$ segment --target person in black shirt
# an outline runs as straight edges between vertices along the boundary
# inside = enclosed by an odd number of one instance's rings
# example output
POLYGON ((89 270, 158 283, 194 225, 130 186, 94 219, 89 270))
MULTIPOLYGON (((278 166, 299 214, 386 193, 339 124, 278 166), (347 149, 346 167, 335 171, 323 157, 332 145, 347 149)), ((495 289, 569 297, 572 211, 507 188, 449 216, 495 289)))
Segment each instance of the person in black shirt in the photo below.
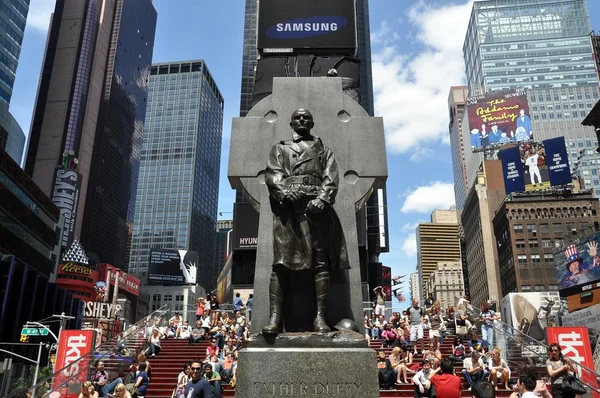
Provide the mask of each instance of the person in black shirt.
POLYGON ((193 360, 190 367, 191 371, 191 379, 188 383, 184 391, 183 397, 188 398, 212 398, 213 394, 213 389, 208 380, 204 379, 202 373, 203 369, 201 361, 197 360, 193 360))
POLYGON ((397 370, 393 368, 389 360, 383 350, 379 350, 377 354, 377 364, 379 380, 379 384, 381 389, 392 389, 395 382, 397 378, 397 370))

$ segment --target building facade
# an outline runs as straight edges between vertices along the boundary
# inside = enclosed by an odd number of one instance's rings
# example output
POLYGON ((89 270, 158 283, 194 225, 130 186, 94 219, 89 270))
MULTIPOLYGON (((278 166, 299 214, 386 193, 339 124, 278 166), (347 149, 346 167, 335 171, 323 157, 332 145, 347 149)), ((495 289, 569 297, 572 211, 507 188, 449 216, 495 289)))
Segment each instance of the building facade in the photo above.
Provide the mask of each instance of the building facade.
POLYGON ((25 135, 21 127, 9 111, 9 107, 16 75, 29 8, 30 0, 0 0, 0 148, 8 153, 16 163, 21 163, 25 144, 25 135))
POLYGON ((461 263, 459 262, 438 262, 435 270, 430 276, 428 290, 440 303, 443 308, 447 308, 447 306, 451 305, 455 306, 460 298, 465 295, 461 263))
POLYGON ((410 295, 412 299, 417 299, 421 302, 423 301, 422 292, 422 286, 419 280, 419 274, 418 272, 414 272, 410 274, 409 287, 410 291, 410 295))
POLYGON ((223 269, 228 258, 231 253, 233 245, 233 236, 232 232, 233 226, 233 220, 218 220, 217 222, 215 258, 215 262, 214 264, 217 277, 223 269))
MULTIPOLYGON (((29 321, 43 319, 62 313, 77 317, 79 312, 80 302, 75 295, 53 283, 60 249, 59 238, 64 222, 57 207, 53 203, 5 151, 0 150, 0 281, 0 295, 3 299, 3 304, 0 308, 0 342, 18 342, 22 326, 29 321)), ((32 358, 37 354, 37 347, 17 346, 10 349, 15 353, 32 358)), ((16 357, 13 366, 29 364, 16 357)), ((74 329, 78 323, 70 321, 67 326, 74 329)), ((53 332, 58 333, 58 324, 54 324, 53 332)))
POLYGON ((500 160, 485 160, 482 165, 482 171, 477 173, 477 180, 470 189, 466 204, 461 216, 461 224, 464 231, 464 253, 468 267, 468 285, 475 288, 470 288, 470 299, 473 304, 478 305, 489 300, 497 301, 501 300, 500 289, 500 272, 495 250, 496 245, 492 222, 495 212, 506 196, 502 171, 502 166, 500 160))
POLYGON ((176 310, 180 313, 184 321, 186 320, 190 322, 190 325, 194 325, 196 319, 197 299, 201 297, 206 297, 206 290, 200 286, 142 286, 141 294, 149 294, 148 313, 147 315, 168 304, 172 315, 176 310))
POLYGON ((443 219, 444 222, 433 223, 433 213, 431 223, 421 223, 416 227, 417 250, 417 257, 418 261, 417 268, 422 297, 426 297, 431 293, 429 290, 429 280, 432 273, 435 272, 438 262, 460 262, 461 257, 460 250, 460 243, 456 210, 452 210, 442 211, 438 210, 437 213, 444 212, 448 214, 444 217, 437 216, 437 219, 443 219))
POLYGON ((459 213, 463 208, 466 200, 468 188, 465 160, 465 147, 463 143, 462 128, 463 116, 465 113, 466 99, 468 95, 468 91, 466 86, 452 86, 450 90, 448 101, 449 119, 449 136, 452 160, 454 181, 455 203, 459 213))
POLYGON ((586 0, 566 0, 550 3, 528 0, 484 0, 474 2, 463 47, 467 82, 470 95, 515 88, 549 88, 596 84, 598 80, 592 55, 589 36, 591 29, 586 0))
POLYGON ((494 233, 497 243, 501 277, 502 296, 512 292, 549 291, 557 290, 557 277, 553 259, 556 241, 568 241, 577 236, 574 232, 588 230, 596 230, 600 219, 598 214, 599 204, 598 200, 591 192, 577 193, 566 192, 562 194, 556 192, 552 194, 515 194, 508 196, 502 204, 493 220, 494 233))
POLYGON ((86 249, 91 263, 107 262, 124 269, 129 228, 132 224, 140 160, 142 153, 142 137, 157 14, 150 0, 96 0, 83 2, 76 0, 57 0, 51 24, 33 118, 25 170, 68 216, 68 234, 63 236, 63 248, 78 237, 86 249), (65 186, 59 175, 70 172, 77 181, 76 194, 68 201, 64 201, 58 185, 65 186))
MULTIPOLYGON (((145 122, 138 187, 131 245, 129 272, 136 274, 147 272, 150 252, 152 248, 192 250, 201 253, 215 253, 215 242, 220 160, 224 103, 223 98, 204 61, 197 60, 152 65, 149 85, 148 104, 145 122)), ((198 266, 197 282, 209 291, 215 287, 217 277, 212 256, 203 255, 198 266)))

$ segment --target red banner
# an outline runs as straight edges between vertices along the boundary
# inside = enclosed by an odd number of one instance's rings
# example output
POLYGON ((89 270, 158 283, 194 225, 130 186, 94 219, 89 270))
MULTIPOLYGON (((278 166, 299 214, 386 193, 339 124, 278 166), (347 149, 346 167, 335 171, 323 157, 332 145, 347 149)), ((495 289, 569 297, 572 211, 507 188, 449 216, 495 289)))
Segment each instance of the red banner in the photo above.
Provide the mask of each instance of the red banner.
MULTIPOLYGON (((561 352, 564 357, 569 358, 591 370, 595 370, 595 366, 593 358, 593 353, 590 344, 589 336, 587 327, 564 326, 566 327, 547 327, 547 334, 548 344, 557 343, 561 348, 561 352)), ((595 374, 580 367, 576 367, 578 374, 582 381, 597 389, 598 387, 596 380, 595 374)), ((600 394, 594 393, 594 397, 599 398, 600 394)))
POLYGON ((61 371, 55 375, 53 383, 53 390, 60 391, 62 396, 69 398, 77 398, 80 393, 80 385, 84 383, 88 378, 88 372, 91 358, 90 353, 93 348, 94 342, 94 330, 63 330, 60 335, 57 352, 55 370, 61 371))

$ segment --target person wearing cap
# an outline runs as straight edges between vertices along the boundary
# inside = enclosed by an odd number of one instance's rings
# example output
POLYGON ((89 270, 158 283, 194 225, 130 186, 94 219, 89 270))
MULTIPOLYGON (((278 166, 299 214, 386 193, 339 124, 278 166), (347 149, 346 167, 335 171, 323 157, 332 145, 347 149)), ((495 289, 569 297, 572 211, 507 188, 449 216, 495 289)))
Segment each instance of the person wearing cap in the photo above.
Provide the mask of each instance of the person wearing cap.
POLYGON ((579 255, 578 250, 576 245, 571 245, 566 248, 565 254, 567 260, 566 267, 567 274, 563 277, 560 282, 561 287, 569 287, 584 282, 579 280, 580 275, 591 268, 600 266, 600 258, 598 255, 598 243, 594 241, 589 241, 587 244, 589 256, 593 259, 593 266, 591 266, 584 261, 583 257, 579 255))

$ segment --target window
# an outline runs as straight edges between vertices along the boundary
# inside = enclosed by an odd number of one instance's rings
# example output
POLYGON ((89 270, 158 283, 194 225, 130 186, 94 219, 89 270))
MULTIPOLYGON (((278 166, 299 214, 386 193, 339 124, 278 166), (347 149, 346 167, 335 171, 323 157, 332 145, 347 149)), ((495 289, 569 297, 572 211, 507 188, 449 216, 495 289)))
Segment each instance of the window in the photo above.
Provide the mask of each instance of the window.
POLYGON ((521 224, 515 224, 513 228, 514 228, 515 233, 522 233, 523 231, 523 225, 521 224))
POLYGON ((538 254, 533 254, 532 253, 531 258, 532 263, 540 263, 540 255, 538 254))
POLYGON ((535 291, 543 291, 545 290, 545 286, 543 285, 536 284, 535 287, 535 291))
POLYGON ((563 231, 563 225, 559 223, 555 223, 554 225, 553 223, 553 231, 555 235, 562 235, 563 231))
POLYGON ((537 226, 534 224, 528 224, 527 227, 528 233, 536 233, 537 231, 537 226))
POLYGON ((160 302, 161 298, 161 295, 159 294, 154 294, 153 297, 153 302, 160 302))
POLYGON ((519 255, 517 256, 518 258, 518 263, 521 264, 526 264, 527 262, 527 255, 519 255))
POLYGON ((539 224, 539 229, 540 233, 544 234, 549 233, 549 225, 545 223, 541 224, 539 224))
POLYGON ((551 262, 549 263, 553 262, 553 254, 544 254, 544 261, 547 262, 551 262))
POLYGON ((556 291, 558 290, 558 286, 553 284, 549 284, 551 285, 548 285, 548 290, 551 291, 556 291))
POLYGON ((545 248, 549 248, 553 247, 551 245, 551 240, 549 239, 542 239, 542 247, 545 248))
POLYGON ((520 240, 516 240, 516 247, 519 248, 525 248, 525 241, 522 239, 518 239, 520 240))
POLYGON ((521 291, 522 290, 523 292, 527 292, 531 291, 531 286, 529 285, 522 285, 521 291))
POLYGON ((530 240, 529 243, 529 247, 532 248, 537 248, 538 246, 538 241, 536 240, 530 240))
POLYGON ((172 301, 172 295, 165 295, 164 297, 164 301, 172 301))

